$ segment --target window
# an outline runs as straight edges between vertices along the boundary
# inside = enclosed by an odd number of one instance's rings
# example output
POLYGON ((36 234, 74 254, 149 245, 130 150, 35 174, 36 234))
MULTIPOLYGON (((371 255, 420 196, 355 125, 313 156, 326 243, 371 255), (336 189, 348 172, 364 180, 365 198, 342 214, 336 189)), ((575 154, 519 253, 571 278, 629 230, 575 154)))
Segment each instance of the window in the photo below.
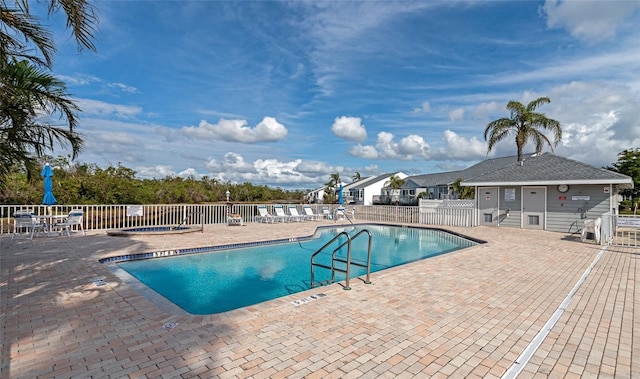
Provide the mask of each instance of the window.
POLYGON ((537 215, 529 215, 528 218, 528 225, 540 225, 540 217, 537 215))

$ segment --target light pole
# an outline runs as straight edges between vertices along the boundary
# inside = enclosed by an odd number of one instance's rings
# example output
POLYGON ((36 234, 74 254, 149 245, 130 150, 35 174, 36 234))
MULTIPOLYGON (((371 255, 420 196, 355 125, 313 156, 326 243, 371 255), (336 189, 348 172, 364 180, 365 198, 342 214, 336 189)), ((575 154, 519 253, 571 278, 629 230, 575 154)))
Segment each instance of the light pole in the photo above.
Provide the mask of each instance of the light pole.
POLYGON ((226 196, 226 202, 228 203, 230 200, 230 191, 228 190, 225 192, 226 196))

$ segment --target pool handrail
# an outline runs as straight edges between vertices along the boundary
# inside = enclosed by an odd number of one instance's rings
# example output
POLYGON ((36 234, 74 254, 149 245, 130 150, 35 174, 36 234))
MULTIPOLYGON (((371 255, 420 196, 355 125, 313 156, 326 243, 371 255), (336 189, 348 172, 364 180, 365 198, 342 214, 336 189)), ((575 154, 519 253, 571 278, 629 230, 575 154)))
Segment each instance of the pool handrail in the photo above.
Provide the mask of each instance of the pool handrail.
POLYGON ((343 287, 344 290, 350 290, 350 276, 351 264, 368 269, 367 270, 365 284, 371 284, 370 277, 371 248, 372 244, 372 235, 368 230, 364 229, 352 236, 345 231, 340 232, 324 245, 315 252, 311 257, 311 288, 315 288, 315 271, 314 267, 321 267, 331 270, 331 278, 321 283, 331 283, 335 282, 335 272, 337 271, 345 274, 345 284, 343 287), (367 261, 366 265, 351 262, 351 242, 363 233, 367 233, 369 237, 367 261), (342 235, 346 236, 347 240, 334 249, 332 253, 331 266, 315 262, 315 257, 337 240, 342 235), (346 260, 336 258, 336 253, 347 244, 347 256, 346 260), (346 268, 342 269, 335 267, 335 261, 346 263, 346 268))

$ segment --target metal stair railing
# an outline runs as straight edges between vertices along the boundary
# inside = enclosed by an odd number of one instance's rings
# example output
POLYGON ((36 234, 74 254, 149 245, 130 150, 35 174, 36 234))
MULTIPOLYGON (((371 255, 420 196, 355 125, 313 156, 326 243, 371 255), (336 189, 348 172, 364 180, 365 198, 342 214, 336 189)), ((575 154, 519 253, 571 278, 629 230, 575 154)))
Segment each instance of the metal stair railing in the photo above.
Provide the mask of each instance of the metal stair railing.
POLYGON ((324 268, 331 271, 331 277, 325 281, 319 282, 317 286, 334 283, 335 281, 335 272, 345 273, 345 281, 344 290, 350 290, 350 279, 351 265, 366 268, 366 278, 364 281, 365 284, 371 284, 370 277, 371 254, 372 240, 372 235, 368 230, 364 229, 352 236, 344 231, 338 234, 314 253, 311 258, 311 288, 316 287, 315 274, 315 267, 324 268), (368 245, 367 259, 366 264, 356 262, 351 262, 351 245, 353 240, 366 232, 369 238, 368 245), (334 243, 343 235, 348 239, 333 250, 331 260, 331 265, 315 262, 315 257, 334 243), (342 249, 346 245, 347 247, 347 254, 346 259, 342 258, 336 257, 336 253, 342 249), (336 262, 345 264, 345 269, 336 267, 336 262))

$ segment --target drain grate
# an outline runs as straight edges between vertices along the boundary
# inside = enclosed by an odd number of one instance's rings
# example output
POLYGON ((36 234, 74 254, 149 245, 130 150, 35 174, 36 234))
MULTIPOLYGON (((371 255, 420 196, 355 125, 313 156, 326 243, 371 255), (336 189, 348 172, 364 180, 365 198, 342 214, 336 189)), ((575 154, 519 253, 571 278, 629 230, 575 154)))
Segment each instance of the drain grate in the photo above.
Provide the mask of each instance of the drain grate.
POLYGON ((98 286, 103 286, 107 284, 104 278, 95 278, 90 281, 94 284, 94 285, 100 287, 98 286))
POLYGON ((162 327, 162 329, 168 330, 173 329, 179 324, 175 322, 166 322, 162 327))
POLYGON ((310 296, 300 299, 291 302, 294 306, 298 306, 327 296, 326 294, 322 293, 317 293, 319 294, 311 295, 310 296))

